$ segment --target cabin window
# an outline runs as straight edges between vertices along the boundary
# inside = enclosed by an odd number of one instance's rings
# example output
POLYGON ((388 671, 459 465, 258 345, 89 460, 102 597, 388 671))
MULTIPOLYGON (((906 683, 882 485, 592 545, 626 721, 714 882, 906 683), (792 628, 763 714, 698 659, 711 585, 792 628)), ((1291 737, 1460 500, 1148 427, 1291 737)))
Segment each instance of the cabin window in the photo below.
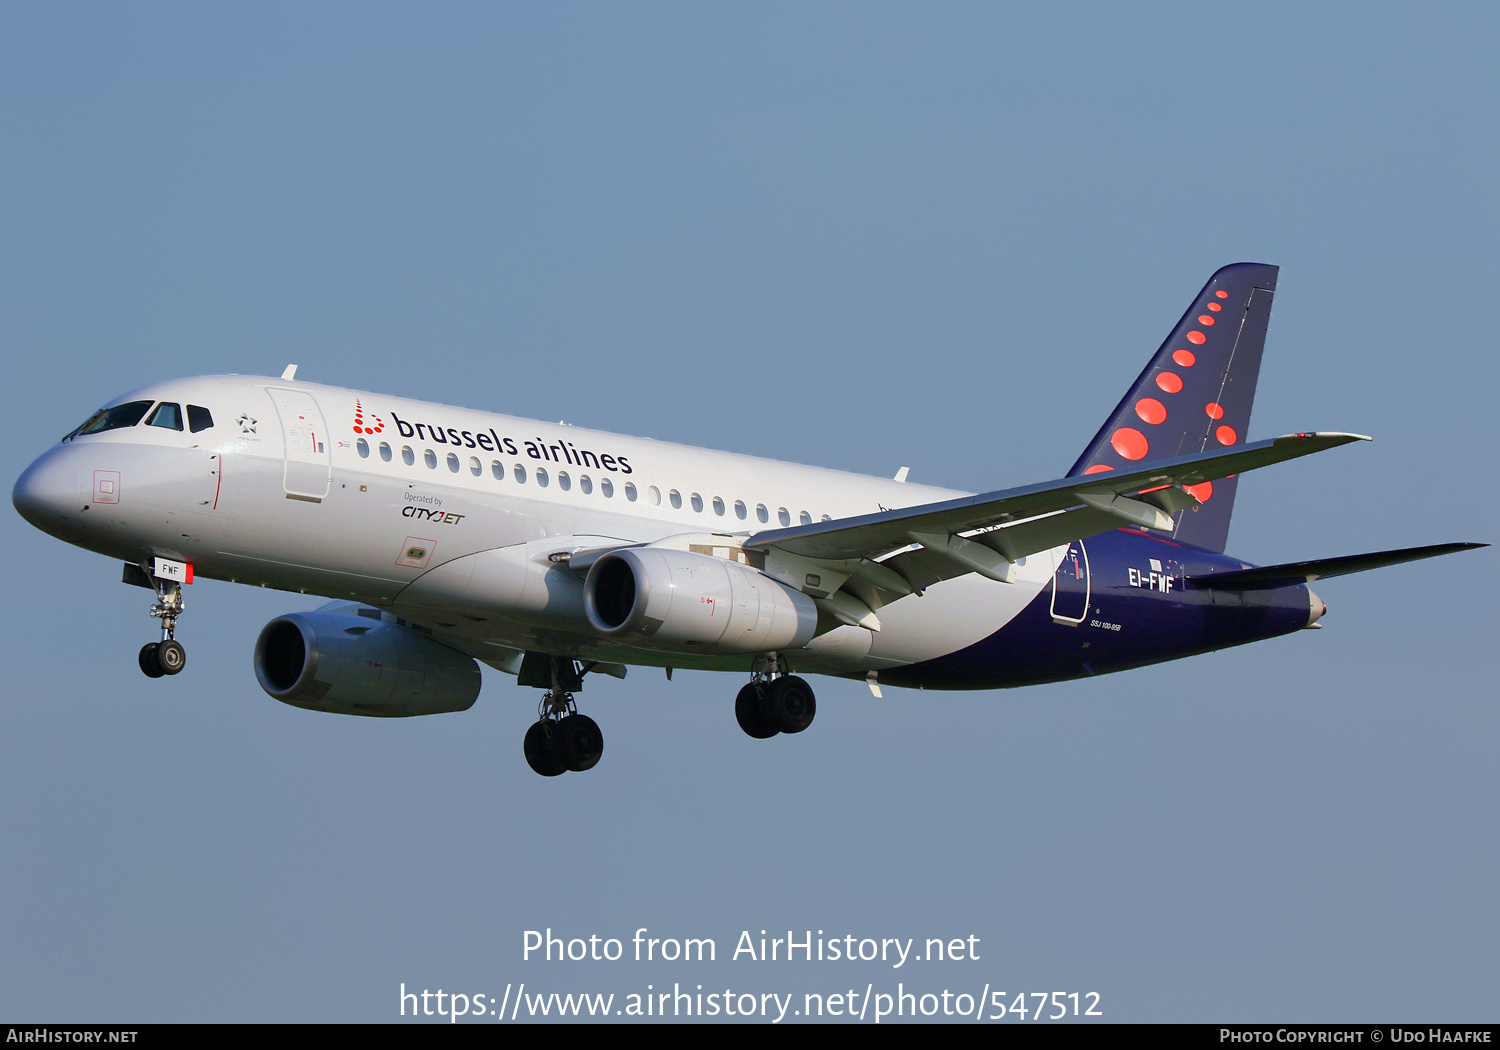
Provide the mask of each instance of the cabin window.
POLYGON ((505 481, 505 469, 502 461, 494 460, 491 465, 491 472, 496 481, 505 481))
POLYGON ((734 507, 736 517, 741 520, 746 520, 748 512, 744 502, 736 499, 734 507))
POLYGON ((692 508, 695 512, 702 513, 704 505, 703 500, 700 494, 693 492, 690 496, 690 501, 692 508))
POLYGON ((429 469, 436 469, 437 465, 437 457, 435 452, 428 448, 424 453, 424 462, 429 469))
POLYGON ((715 515, 723 516, 726 511, 724 500, 720 497, 715 496, 712 504, 715 515))
POLYGON ((566 491, 570 490, 571 486, 571 479, 567 472, 560 471, 557 477, 558 484, 561 490, 566 491))
POLYGON ((390 462, 392 459, 392 450, 390 446, 387 442, 382 442, 379 447, 380 458, 385 462, 390 462))
POLYGON ((516 482, 524 485, 526 481, 526 468, 522 465, 518 463, 513 467, 513 476, 516 482))
POLYGON ((809 512, 804 510, 800 514, 799 518, 800 524, 806 525, 812 523, 812 518, 809 512))
POLYGON ((782 526, 790 526, 790 514, 786 507, 782 507, 778 509, 778 520, 782 526))
POLYGON ((579 479, 579 486, 581 491, 586 495, 592 493, 592 481, 588 475, 581 475, 579 479))
POLYGON ((183 430, 183 426, 181 410, 179 404, 162 402, 152 413, 147 421, 147 425, 179 431, 183 430))
POLYGON ((758 504, 756 508, 756 515, 758 520, 762 523, 767 523, 769 519, 769 513, 767 507, 763 504, 758 504))
POLYGON ((612 498, 613 494, 613 485, 611 480, 603 477, 600 481, 600 492, 606 498, 612 498))
POLYGON ((648 489, 648 500, 651 505, 655 506, 659 506, 661 502, 661 493, 657 486, 652 485, 648 489))
POLYGON ((547 487, 549 483, 549 476, 546 468, 537 468, 534 475, 537 484, 541 487, 547 487))
POLYGON ((831 521, 832 519, 830 515, 825 514, 821 516, 820 520, 824 522, 831 521))
POLYGON ((369 445, 366 439, 361 438, 356 441, 356 450, 361 458, 368 458, 370 453, 369 445))
POLYGON ((404 463, 409 466, 414 465, 415 457, 413 449, 409 446, 403 446, 402 451, 402 458, 404 463))
POLYGON ((477 457, 469 457, 469 469, 471 474, 476 477, 481 477, 483 470, 482 465, 477 457))
POLYGON ((212 428, 214 424, 209 410, 203 407, 189 404, 187 410, 189 429, 193 433, 212 428))
POLYGON ((669 493, 669 500, 673 509, 681 509, 682 505, 682 496, 678 490, 672 489, 669 493))
POLYGON ((449 470, 453 473, 458 473, 460 469, 460 461, 458 456, 453 453, 449 453, 446 457, 446 462, 449 470))

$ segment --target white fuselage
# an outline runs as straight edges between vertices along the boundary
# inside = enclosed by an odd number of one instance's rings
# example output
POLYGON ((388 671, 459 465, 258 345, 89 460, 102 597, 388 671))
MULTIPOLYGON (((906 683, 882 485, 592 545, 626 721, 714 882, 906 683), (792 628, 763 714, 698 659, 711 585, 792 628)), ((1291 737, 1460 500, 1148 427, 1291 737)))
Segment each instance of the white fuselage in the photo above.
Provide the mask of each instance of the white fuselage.
MULTIPOLYGON (((156 384, 116 400, 202 406, 212 414, 213 426, 196 433, 143 424, 75 438, 56 448, 31 469, 55 471, 61 491, 77 488, 81 510, 51 530, 69 541, 133 563, 158 555, 187 562, 202 576, 373 604, 431 629, 448 642, 499 665, 508 651, 530 649, 624 663, 728 668, 748 665, 743 657, 660 653, 606 641, 570 614, 577 577, 557 570, 552 555, 600 547, 665 542, 727 557, 754 532, 952 499, 955 491, 307 383, 225 375, 156 384), (102 484, 111 489, 104 502, 86 498, 102 484)), ((792 659, 797 667, 823 673, 856 674, 928 660, 961 649, 1001 629, 1051 581, 1059 550, 1021 562, 1017 582, 1002 585, 972 574, 952 579, 881 608, 879 632, 844 625, 820 635, 792 659)))

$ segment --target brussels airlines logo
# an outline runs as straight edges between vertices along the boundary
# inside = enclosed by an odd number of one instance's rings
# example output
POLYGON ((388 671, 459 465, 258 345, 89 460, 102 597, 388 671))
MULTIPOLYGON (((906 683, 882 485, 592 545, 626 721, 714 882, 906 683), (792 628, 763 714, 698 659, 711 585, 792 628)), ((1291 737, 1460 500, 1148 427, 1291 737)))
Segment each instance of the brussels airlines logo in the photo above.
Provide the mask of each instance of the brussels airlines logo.
MULTIPOLYGON (((635 472, 625 456, 587 449, 580 449, 570 440, 559 438, 550 441, 539 436, 532 440, 501 436, 492 429, 478 430, 465 430, 423 422, 407 422, 391 411, 392 421, 402 437, 515 456, 524 455, 534 460, 626 474, 635 472)), ((363 433, 376 433, 366 428, 363 433)))
POLYGON ((384 425, 382 418, 372 412, 368 415, 371 422, 367 424, 360 400, 356 398, 356 408, 353 429, 355 433, 360 434, 374 435, 383 431, 384 425))

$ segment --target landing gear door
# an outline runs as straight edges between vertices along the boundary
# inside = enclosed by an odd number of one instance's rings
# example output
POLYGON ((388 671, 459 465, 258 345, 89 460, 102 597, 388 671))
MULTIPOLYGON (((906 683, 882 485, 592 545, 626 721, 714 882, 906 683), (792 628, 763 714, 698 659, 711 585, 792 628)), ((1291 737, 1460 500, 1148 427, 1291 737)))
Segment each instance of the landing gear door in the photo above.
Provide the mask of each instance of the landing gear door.
POLYGON ((329 494, 331 475, 331 444, 322 414, 312 395, 304 391, 279 388, 268 388, 280 420, 284 442, 285 457, 284 490, 287 498, 319 502, 329 494))
POLYGON ((1083 541, 1075 540, 1069 546, 1054 574, 1051 615, 1055 622, 1072 626, 1080 625, 1087 616, 1090 597, 1090 584, 1087 554, 1083 541))

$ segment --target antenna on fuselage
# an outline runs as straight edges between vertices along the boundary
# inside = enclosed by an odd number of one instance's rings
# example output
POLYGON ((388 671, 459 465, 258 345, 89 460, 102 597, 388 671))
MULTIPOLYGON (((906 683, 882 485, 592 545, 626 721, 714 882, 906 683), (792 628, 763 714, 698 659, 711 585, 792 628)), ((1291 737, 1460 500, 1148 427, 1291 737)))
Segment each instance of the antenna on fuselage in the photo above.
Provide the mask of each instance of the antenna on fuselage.
POLYGON ((906 466, 902 466, 898 471, 894 477, 895 482, 905 483, 907 479, 909 468, 906 466))
POLYGON ((294 381, 298 366, 294 363, 288 365, 282 374, 281 379, 285 381, 294 381))

